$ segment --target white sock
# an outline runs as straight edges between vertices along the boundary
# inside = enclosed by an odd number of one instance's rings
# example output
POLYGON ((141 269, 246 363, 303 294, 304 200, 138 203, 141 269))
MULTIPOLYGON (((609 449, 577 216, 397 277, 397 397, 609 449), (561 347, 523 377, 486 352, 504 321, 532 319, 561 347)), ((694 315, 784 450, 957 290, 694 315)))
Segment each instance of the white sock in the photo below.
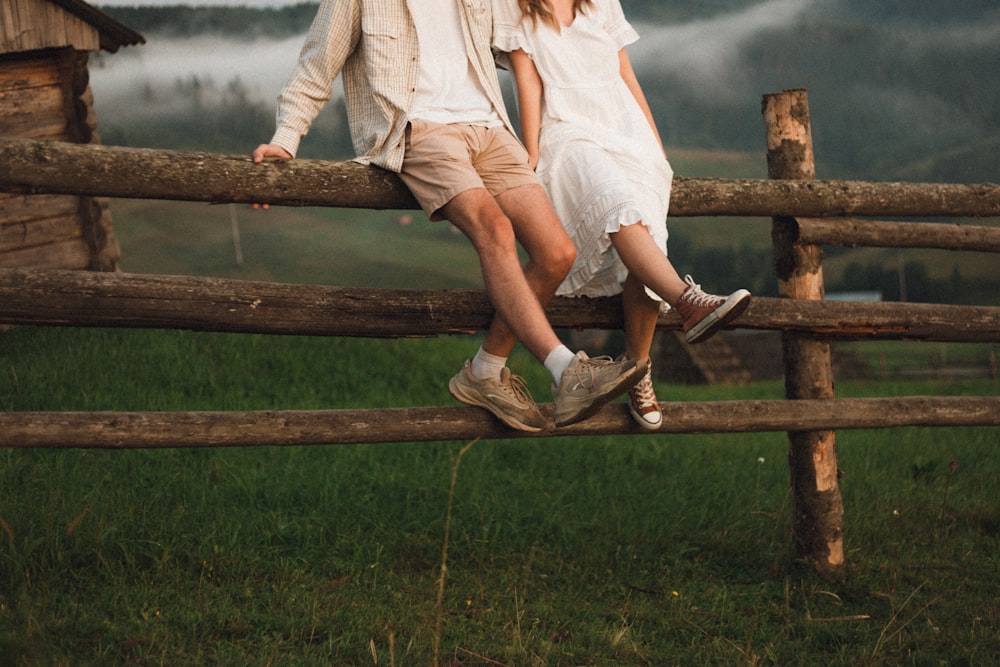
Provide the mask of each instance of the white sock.
POLYGON ((576 355, 564 345, 559 345, 550 352, 543 363, 546 369, 550 372, 553 377, 555 385, 559 386, 562 376, 572 362, 576 355))
POLYGON ((471 362, 471 371, 473 376, 479 380, 492 379, 499 381, 501 377, 501 371, 506 366, 507 358, 499 356, 486 352, 481 346, 476 355, 471 362))

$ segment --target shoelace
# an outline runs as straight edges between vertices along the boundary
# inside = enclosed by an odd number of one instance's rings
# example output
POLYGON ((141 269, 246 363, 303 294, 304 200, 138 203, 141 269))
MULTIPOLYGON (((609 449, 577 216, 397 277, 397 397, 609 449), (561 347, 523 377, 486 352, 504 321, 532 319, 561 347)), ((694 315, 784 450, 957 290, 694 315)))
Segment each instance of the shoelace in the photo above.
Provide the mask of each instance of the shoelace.
POLYGON ((655 395, 650 373, 647 371, 640 381, 629 390, 630 398, 642 408, 654 407, 658 407, 658 402, 655 395))
POLYGON ((725 300, 720 297, 703 292, 700 285, 694 282, 689 274, 684 280, 691 287, 682 296, 683 300, 695 306, 702 307, 714 307, 725 300))
POLYGON ((594 378, 599 369, 615 363, 613 359, 609 356, 601 356, 599 357, 590 357, 579 364, 573 369, 575 384, 587 388, 591 388, 594 384, 594 378))
POLYGON ((519 376, 511 374, 507 383, 503 385, 520 402, 534 402, 523 378, 519 376))

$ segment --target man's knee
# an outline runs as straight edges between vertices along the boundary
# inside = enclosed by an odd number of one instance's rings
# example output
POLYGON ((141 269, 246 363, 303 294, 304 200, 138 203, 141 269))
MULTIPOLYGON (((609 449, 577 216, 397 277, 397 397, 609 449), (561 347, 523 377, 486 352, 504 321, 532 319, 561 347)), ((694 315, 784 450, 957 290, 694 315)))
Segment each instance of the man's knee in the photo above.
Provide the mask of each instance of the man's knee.
POLYGON ((567 236, 562 236, 558 241, 544 246, 544 257, 539 258, 539 263, 552 277, 560 282, 569 272, 572 267, 577 255, 577 251, 574 242, 567 236))
POLYGON ((498 208, 487 208, 479 211, 471 218, 468 232, 473 242, 481 252, 504 252, 517 253, 516 238, 511 220, 498 208))
POLYGON ((560 246, 561 255, 560 260, 560 266, 565 267, 565 271, 567 274, 573 265, 577 257, 577 249, 572 239, 567 236, 565 240, 560 246))

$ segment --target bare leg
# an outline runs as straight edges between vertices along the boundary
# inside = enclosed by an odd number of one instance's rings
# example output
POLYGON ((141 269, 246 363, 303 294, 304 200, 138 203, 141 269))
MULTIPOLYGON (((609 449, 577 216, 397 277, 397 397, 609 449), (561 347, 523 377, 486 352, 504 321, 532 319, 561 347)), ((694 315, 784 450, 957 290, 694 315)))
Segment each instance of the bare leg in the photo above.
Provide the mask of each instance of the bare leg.
POLYGON ((624 329, 626 345, 626 358, 638 361, 649 360, 651 347, 660 310, 660 302, 650 298, 646 292, 645 287, 631 272, 626 279, 622 296, 624 320, 624 329))
POLYGON ((734 319, 740 316, 749 305, 751 296, 747 290, 741 289, 725 297, 705 293, 689 277, 682 281, 671 263, 657 246, 648 232, 640 223, 624 227, 611 235, 612 241, 629 273, 676 309, 682 321, 686 341, 692 344, 707 340, 734 319))
POLYGON ((647 286, 669 304, 674 305, 687 286, 663 252, 656 244, 644 225, 639 223, 622 227, 618 232, 611 234, 611 240, 623 262, 628 269, 630 276, 634 276, 639 282, 647 286))
MULTIPOLYGON (((622 260, 629 269, 622 294, 626 351, 626 358, 644 362, 649 368, 651 347, 660 310, 660 302, 650 297, 647 293, 645 284, 650 284, 652 290, 663 298, 676 300, 687 286, 680 278, 669 261, 642 224, 623 227, 619 232, 611 235, 612 241, 622 260)), ((663 418, 661 409, 654 390, 649 369, 643 379, 629 390, 629 411, 635 421, 644 429, 655 430, 661 426, 663 418)))
MULTIPOLYGON (((572 240, 565 231, 542 188, 537 185, 527 185, 508 190, 496 198, 501 208, 511 221, 515 235, 527 253, 529 259, 522 269, 526 280, 543 308, 552 299, 556 290, 570 270, 577 254, 572 240)), ((519 339, 501 316, 492 322, 482 346, 486 351, 499 356, 509 356, 519 339)))
MULTIPOLYGON (((540 186, 521 186, 495 199, 484 188, 467 191, 450 200, 441 212, 472 241, 480 258, 486 289, 497 314, 487 334, 491 354, 507 356, 518 340, 538 359, 547 365, 555 380, 553 392, 553 418, 556 426, 565 426, 587 418, 640 380, 648 368, 644 363, 591 359, 581 352, 574 355, 562 345, 549 323, 542 304, 550 299, 575 260, 575 247, 558 221, 540 186), (527 267, 522 268, 517 250, 517 240, 522 242, 530 257, 527 267), (568 373, 572 381, 564 381, 568 373), (547 364, 551 352, 553 359, 547 364)), ((449 390, 459 401, 485 408, 509 425, 528 430, 540 429, 537 411, 512 378, 508 382, 509 370, 504 369, 500 381, 472 378, 467 367, 449 382, 449 390), (513 398, 505 401, 500 393, 513 398)))
MULTIPOLYGON (((552 260, 554 267, 546 265, 546 256, 539 257, 538 246, 546 238, 556 238, 556 249, 561 247, 550 223, 539 224, 540 231, 535 231, 525 222, 531 218, 532 206, 539 206, 532 196, 521 202, 510 195, 502 199, 513 215, 509 217, 494 197, 486 189, 474 189, 459 194, 443 207, 442 214, 470 239, 479 256, 486 290, 497 315, 487 335, 490 346, 483 349, 500 356, 508 356, 518 340, 541 362, 561 343, 547 320, 539 293, 548 301, 568 269, 564 257, 552 260), (517 229, 527 238, 526 249, 530 245, 536 253, 527 267, 521 267, 513 219, 518 219, 517 229)), ((572 245, 553 213, 552 217, 572 251, 572 245)), ((546 204, 546 200, 539 186, 536 190, 546 204)), ((537 186, 526 186, 517 190, 533 189, 537 186)), ((568 254, 571 265, 574 254, 568 254)))

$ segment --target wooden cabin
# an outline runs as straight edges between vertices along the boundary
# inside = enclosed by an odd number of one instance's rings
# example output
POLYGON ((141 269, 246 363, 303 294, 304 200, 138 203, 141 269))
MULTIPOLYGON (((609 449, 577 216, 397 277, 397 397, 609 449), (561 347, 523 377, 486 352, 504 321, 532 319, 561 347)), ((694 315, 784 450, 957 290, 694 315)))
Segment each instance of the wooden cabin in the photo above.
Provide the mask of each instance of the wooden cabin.
MULTIPOLYGON (((99 143, 88 69, 89 53, 101 50, 113 53, 123 46, 145 43, 144 37, 81 0, 1 0, 0 5, 0 135, 81 143, 99 143)), ((116 271, 121 252, 113 231, 107 199, 73 196, 0 194, 0 268, 20 267, 116 271)))

